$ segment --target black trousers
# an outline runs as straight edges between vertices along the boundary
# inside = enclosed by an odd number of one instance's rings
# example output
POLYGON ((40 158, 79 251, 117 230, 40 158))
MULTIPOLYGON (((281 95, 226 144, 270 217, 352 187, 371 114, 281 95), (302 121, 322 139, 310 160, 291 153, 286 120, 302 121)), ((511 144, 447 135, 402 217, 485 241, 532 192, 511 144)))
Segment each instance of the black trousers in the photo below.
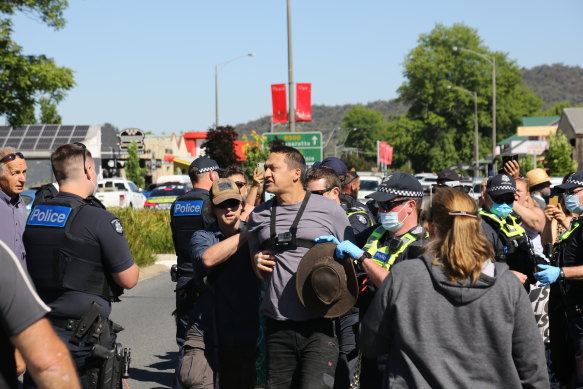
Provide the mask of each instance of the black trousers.
POLYGON ((267 318, 266 325, 267 371, 267 389, 286 389, 290 388, 313 389, 333 388, 335 372, 339 355, 338 342, 335 334, 334 323, 331 319, 318 319, 298 322, 294 321, 279 321, 267 318))

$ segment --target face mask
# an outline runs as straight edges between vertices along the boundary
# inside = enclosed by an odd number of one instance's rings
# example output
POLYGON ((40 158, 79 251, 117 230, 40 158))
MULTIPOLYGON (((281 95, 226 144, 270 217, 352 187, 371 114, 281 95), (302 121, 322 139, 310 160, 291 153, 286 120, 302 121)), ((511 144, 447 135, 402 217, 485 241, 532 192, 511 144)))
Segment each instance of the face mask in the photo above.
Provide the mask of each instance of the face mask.
POLYGON ((400 211, 396 211, 398 212, 393 212, 379 213, 379 220, 385 230, 392 232, 398 231, 402 227, 404 222, 409 215, 404 218, 403 221, 399 221, 399 215, 400 211))
POLYGON ((578 192, 577 194, 574 194, 566 196, 565 201, 565 205, 568 210, 573 213, 579 214, 583 213, 583 207, 580 203, 579 196, 578 192))
POLYGON ((500 204, 496 203, 493 202, 493 204, 490 210, 493 214, 498 216, 503 219, 504 219, 512 212, 513 206, 505 203, 500 204))

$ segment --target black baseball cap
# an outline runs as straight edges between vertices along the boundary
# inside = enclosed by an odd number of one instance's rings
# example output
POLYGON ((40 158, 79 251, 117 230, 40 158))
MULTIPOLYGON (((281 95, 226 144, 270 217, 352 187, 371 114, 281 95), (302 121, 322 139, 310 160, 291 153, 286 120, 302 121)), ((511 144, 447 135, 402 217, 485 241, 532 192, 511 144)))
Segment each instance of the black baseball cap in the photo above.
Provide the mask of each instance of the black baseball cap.
POLYGON ((583 171, 577 171, 569 176, 566 181, 562 184, 556 186, 554 187, 562 191, 571 189, 579 187, 583 187, 583 171))
POLYGON ((414 197, 423 198, 423 187, 415 177, 410 174, 402 172, 398 172, 385 177, 376 191, 365 197, 367 198, 371 198, 377 201, 382 202, 390 201, 398 197, 414 197))
POLYGON ((438 174, 437 178, 437 182, 440 183, 447 181, 460 181, 460 176, 454 171, 450 169, 445 169, 438 174))
POLYGON ((209 172, 214 171, 219 171, 221 172, 226 170, 221 168, 220 168, 217 162, 211 158, 205 157, 198 157, 190 164, 189 168, 189 172, 200 174, 209 172))
POLYGON ((319 162, 315 162, 312 166, 313 168, 326 167, 333 169, 337 175, 342 177, 345 176, 348 170, 347 167, 343 161, 336 157, 328 157, 319 162))
POLYGON ((516 183, 514 178, 505 174, 499 174, 489 178, 487 182, 486 189, 487 194, 493 196, 504 195, 502 194, 512 193, 512 194, 516 193, 516 183))

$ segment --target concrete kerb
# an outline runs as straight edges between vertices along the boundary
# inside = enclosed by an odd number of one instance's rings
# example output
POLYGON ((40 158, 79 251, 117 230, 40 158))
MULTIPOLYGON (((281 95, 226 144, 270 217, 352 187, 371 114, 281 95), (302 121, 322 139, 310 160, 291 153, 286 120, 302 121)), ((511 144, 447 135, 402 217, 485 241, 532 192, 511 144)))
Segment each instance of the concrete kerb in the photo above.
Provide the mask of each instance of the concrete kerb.
POLYGON ((156 254, 156 262, 152 265, 147 266, 140 268, 140 272, 139 279, 141 281, 151 278, 161 273, 169 271, 172 265, 177 263, 176 256, 175 254, 156 254))

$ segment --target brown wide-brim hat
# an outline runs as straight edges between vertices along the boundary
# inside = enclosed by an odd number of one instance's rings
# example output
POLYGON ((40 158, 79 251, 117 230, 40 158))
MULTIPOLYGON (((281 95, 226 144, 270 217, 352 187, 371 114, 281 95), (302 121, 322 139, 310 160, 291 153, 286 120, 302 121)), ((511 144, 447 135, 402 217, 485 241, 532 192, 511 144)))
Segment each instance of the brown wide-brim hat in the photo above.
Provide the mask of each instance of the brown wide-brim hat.
POLYGON ((334 258, 336 243, 322 243, 313 247, 304 255, 299 264, 296 274, 296 290, 301 303, 307 308, 321 312, 321 316, 325 318, 333 318, 341 316, 348 312, 355 305, 358 295, 358 284, 355 270, 350 258, 340 259, 334 258))

